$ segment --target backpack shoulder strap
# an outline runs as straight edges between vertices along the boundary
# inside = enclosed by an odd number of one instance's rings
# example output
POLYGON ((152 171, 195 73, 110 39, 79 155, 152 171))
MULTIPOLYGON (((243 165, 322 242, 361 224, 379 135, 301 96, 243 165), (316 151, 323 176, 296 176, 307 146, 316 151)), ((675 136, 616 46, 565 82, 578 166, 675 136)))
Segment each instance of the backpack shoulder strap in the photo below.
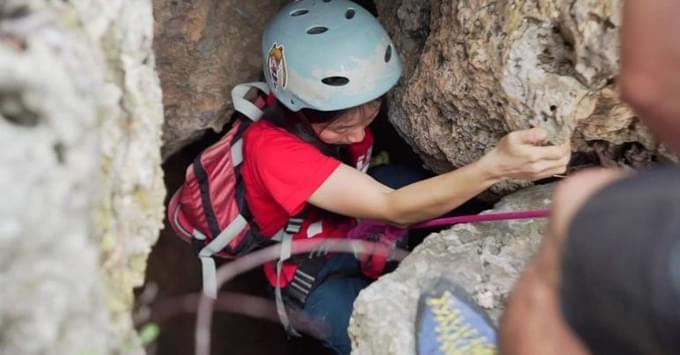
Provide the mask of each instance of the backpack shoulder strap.
POLYGON ((232 89, 231 93, 234 109, 238 112, 244 115, 253 121, 258 121, 264 112, 254 104, 245 98, 250 89, 255 88, 268 95, 270 91, 267 84, 263 82, 250 82, 237 85, 232 89))

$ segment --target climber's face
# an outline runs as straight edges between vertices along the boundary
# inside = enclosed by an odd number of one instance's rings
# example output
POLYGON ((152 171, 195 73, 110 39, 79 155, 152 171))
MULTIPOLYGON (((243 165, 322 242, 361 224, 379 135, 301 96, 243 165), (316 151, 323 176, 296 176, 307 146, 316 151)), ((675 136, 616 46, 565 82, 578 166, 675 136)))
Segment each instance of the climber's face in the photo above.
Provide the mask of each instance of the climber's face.
POLYGON ((336 119, 330 122, 318 123, 313 123, 312 127, 319 138, 326 144, 343 145, 355 144, 363 141, 365 137, 365 129, 375 118, 379 112, 381 104, 381 100, 374 100, 349 110, 336 119))

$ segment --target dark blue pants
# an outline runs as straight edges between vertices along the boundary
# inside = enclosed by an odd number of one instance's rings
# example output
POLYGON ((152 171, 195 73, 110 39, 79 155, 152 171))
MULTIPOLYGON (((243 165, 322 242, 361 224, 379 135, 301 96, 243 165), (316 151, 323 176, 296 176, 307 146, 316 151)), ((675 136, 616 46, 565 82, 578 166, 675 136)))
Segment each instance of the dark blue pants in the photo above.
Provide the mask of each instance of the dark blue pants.
MULTIPOLYGON (((332 349, 338 354, 344 355, 351 353, 351 344, 347 331, 354 301, 362 289, 369 285, 371 280, 365 277, 361 273, 359 261, 350 254, 341 254, 332 258, 324 267, 318 277, 322 279, 329 277, 311 293, 304 308, 305 312, 313 318, 325 321, 330 332, 324 341, 324 345, 332 349), (333 277, 340 274, 344 276, 333 277)), ((418 167, 403 165, 389 165, 377 167, 369 172, 374 178, 384 184, 393 188, 397 188, 433 176, 427 171, 418 167)))
POLYGON ((321 279, 329 277, 311 293, 304 307, 305 312, 314 319, 324 321, 329 332, 323 342, 325 346, 330 348, 338 354, 349 354, 351 350, 351 345, 347 330, 353 307, 353 303, 361 290, 370 284, 371 280, 365 277, 361 273, 359 261, 352 254, 340 254, 330 259, 319 275, 321 279), (347 276, 334 277, 333 274, 340 273, 347 276))

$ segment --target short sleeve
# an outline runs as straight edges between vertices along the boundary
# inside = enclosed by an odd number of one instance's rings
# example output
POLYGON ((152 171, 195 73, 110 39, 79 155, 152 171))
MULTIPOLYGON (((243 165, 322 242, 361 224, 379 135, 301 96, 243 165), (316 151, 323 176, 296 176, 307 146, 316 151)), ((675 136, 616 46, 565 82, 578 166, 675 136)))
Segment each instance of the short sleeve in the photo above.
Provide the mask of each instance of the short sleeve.
POLYGON ((254 148, 255 152, 248 152, 250 161, 254 164, 256 171, 263 186, 271 195, 274 200, 290 215, 294 215, 300 212, 309 198, 335 170, 341 163, 337 159, 324 155, 315 147, 291 135, 281 134, 261 141, 254 148))

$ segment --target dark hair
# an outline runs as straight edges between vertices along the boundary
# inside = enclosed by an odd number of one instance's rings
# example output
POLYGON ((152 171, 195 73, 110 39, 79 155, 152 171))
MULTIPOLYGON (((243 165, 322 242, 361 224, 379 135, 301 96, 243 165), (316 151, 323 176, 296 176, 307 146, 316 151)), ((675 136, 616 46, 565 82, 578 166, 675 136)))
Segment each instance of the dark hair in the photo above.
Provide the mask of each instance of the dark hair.
POLYGON ((326 122, 329 124, 348 110, 324 111, 320 111, 309 109, 303 109, 297 112, 292 111, 276 100, 276 104, 266 109, 262 118, 287 131, 319 149, 324 154, 335 158, 348 165, 353 166, 347 145, 336 145, 324 143, 316 134, 312 128, 311 124, 326 122))

